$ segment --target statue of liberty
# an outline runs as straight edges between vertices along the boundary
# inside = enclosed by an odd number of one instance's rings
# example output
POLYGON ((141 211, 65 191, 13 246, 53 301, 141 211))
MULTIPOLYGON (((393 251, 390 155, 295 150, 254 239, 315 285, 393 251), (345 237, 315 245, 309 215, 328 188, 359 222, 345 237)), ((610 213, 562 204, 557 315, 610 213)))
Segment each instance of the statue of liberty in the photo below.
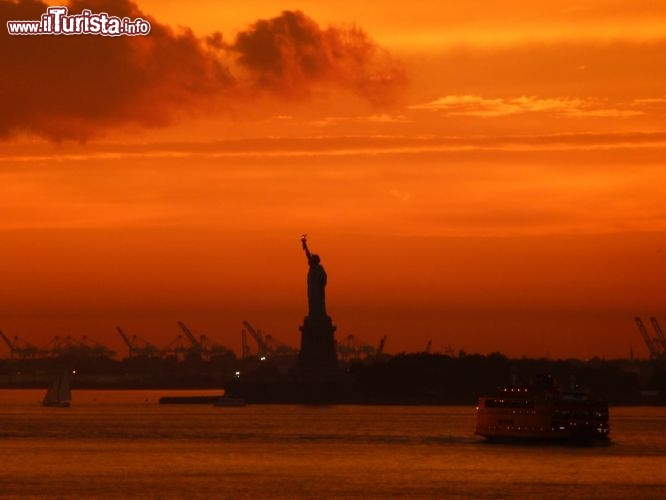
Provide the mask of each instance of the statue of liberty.
POLYGON ((307 400, 316 401, 332 397, 329 389, 324 390, 322 384, 329 387, 332 380, 336 380, 339 368, 334 333, 336 329, 326 311, 325 298, 325 290, 327 283, 327 275, 321 263, 318 255, 311 254, 307 245, 306 234, 301 237, 302 246, 307 258, 309 269, 307 276, 308 313, 299 329, 301 333, 301 345, 298 361, 298 372, 307 400))
POLYGON ((306 235, 301 236, 302 246, 305 252, 308 261, 309 269, 307 277, 308 309, 309 308, 308 316, 311 318, 327 318, 325 302, 325 289, 327 282, 327 275, 322 265, 321 265, 319 256, 315 254, 311 254, 307 246, 306 235))

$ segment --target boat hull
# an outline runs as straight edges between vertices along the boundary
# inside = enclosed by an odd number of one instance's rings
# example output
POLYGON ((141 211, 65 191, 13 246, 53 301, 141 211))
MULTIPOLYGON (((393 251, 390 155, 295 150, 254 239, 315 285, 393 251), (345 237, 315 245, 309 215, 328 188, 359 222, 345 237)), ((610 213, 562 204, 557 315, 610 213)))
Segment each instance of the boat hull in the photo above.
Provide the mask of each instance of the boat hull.
POLYGON ((70 407, 70 402, 68 401, 46 401, 42 403, 43 406, 48 407, 62 408, 66 408, 70 407))
POLYGON ((221 396, 164 396, 166 397, 161 397, 158 401, 159 404, 170 404, 193 405, 210 405, 215 403, 221 396))
POLYGON ((221 397, 212 404, 217 407, 243 407, 247 404, 245 400, 238 398, 221 397))

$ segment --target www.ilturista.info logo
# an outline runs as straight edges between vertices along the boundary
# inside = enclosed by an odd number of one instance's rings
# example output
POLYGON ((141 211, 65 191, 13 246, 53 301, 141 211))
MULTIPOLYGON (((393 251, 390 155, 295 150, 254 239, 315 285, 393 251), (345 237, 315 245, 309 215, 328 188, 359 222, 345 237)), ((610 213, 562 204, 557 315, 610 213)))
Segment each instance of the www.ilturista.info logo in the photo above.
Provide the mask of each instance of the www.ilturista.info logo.
POLYGON ((10 35, 78 35, 87 34, 107 36, 117 36, 126 35, 130 36, 147 35, 151 28, 149 21, 139 18, 131 20, 127 17, 121 18, 114 16, 110 16, 106 13, 93 14, 90 10, 85 9, 78 15, 68 15, 68 7, 60 6, 47 7, 47 12, 37 21, 7 21, 7 28, 10 35))

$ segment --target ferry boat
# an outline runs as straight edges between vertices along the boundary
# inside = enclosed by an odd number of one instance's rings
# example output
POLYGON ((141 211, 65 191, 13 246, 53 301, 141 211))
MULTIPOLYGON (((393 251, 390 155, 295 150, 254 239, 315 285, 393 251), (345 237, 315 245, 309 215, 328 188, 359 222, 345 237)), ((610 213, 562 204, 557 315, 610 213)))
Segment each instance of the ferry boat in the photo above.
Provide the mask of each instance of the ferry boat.
POLYGON ((476 411, 476 434, 493 441, 549 441, 602 442, 609 440, 609 415, 607 403, 594 398, 587 392, 576 390, 561 390, 552 383, 552 379, 547 377, 534 386, 513 385, 499 388, 496 395, 480 397, 476 411))

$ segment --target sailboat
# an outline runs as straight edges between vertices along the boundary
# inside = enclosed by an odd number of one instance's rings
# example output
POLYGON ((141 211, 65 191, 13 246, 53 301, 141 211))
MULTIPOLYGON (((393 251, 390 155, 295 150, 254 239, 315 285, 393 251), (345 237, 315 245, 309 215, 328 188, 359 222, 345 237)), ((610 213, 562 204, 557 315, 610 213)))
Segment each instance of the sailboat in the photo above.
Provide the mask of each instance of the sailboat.
POLYGON ((51 386, 47 391, 42 404, 49 407, 69 407, 71 399, 71 391, 69 377, 67 373, 63 373, 56 378, 51 386))

